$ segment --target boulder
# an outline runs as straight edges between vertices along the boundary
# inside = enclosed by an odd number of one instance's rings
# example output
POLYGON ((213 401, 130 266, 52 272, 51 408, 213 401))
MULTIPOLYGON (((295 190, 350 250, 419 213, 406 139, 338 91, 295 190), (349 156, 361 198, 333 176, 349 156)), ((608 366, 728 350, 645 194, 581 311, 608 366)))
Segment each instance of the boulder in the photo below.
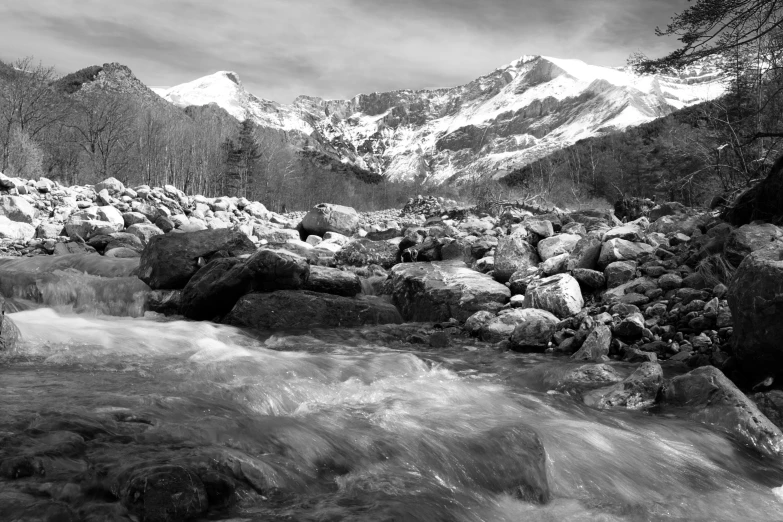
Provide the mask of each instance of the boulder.
POLYGON ((150 522, 172 522, 176 520, 191 520, 206 512, 209 506, 207 491, 202 481, 196 473, 180 465, 155 465, 143 466, 121 473, 115 490, 123 505, 133 514, 135 519, 150 522))
POLYGON ((582 238, 580 236, 572 234, 559 234, 540 240, 537 247, 539 255, 542 261, 545 261, 552 257, 562 254, 570 254, 582 238))
POLYGON ((643 253, 648 253, 654 251, 653 247, 644 243, 637 243, 628 241, 621 239, 612 239, 603 243, 599 257, 598 267, 602 269, 611 263, 617 261, 634 261, 643 253))
POLYGON ((3 312, 0 316, 0 352, 6 352, 6 353, 14 351, 21 336, 21 334, 18 328, 11 318, 6 315, 4 309, 3 312))
POLYGON ((163 231, 153 224, 149 223, 136 223, 126 228, 126 232, 134 235, 139 238, 143 245, 148 244, 152 238, 159 235, 163 235, 163 231))
POLYGON ((183 288, 199 268, 199 258, 208 258, 219 252, 223 252, 229 256, 236 256, 253 253, 256 249, 253 243, 242 232, 225 229, 218 229, 156 236, 151 239, 142 254, 139 267, 139 278, 153 289, 174 289, 183 288))
POLYGON ((577 280, 582 287, 591 290, 596 290, 602 288, 606 285, 606 279, 605 275, 598 271, 585 268, 576 268, 571 271, 571 275, 577 280))
POLYGON ((179 312, 186 317, 197 320, 208 320, 220 317, 230 312, 240 297, 251 291, 252 275, 245 265, 244 261, 237 258, 218 258, 212 260, 195 273, 182 290, 179 302, 179 312))
POLYGON ((779 245, 783 245, 783 230, 772 224, 764 223, 762 224, 746 224, 734 230, 729 234, 724 246, 724 255, 729 262, 737 268, 747 255, 758 250, 766 248, 774 244, 779 245))
POLYGON ((272 244, 281 244, 293 240, 300 240, 301 238, 299 232, 293 229, 285 229, 266 227, 260 225, 256 225, 253 230, 255 236, 260 240, 264 240, 272 244))
POLYGON ((98 193, 103 190, 107 190, 109 194, 113 195, 116 194, 122 194, 125 190, 125 185, 114 177, 110 177, 96 184, 94 187, 95 192, 98 193))
POLYGON ((100 220, 109 222, 118 227, 118 231, 125 227, 125 222, 122 213, 113 206, 108 205, 97 208, 97 218, 100 220))
POLYGON ((616 227, 609 230, 604 234, 603 240, 608 241, 612 239, 621 239, 633 242, 642 241, 643 239, 643 230, 637 225, 631 224, 627 224, 622 226, 616 227))
POLYGON ((360 216, 353 208, 339 205, 324 203, 317 205, 306 214, 301 224, 302 228, 309 234, 314 234, 322 236, 329 231, 337 232, 349 236, 353 234, 358 228, 359 224, 360 216))
POLYGON ((0 196, 0 216, 5 216, 11 221, 23 223, 32 224, 35 217, 36 211, 32 204, 22 197, 18 196, 0 196))
POLYGON ((260 249, 247 259, 245 267, 253 281, 253 290, 260 291, 269 291, 285 289, 297 289, 304 288, 308 280, 310 272, 310 267, 304 257, 285 250, 260 249))
POLYGON ((525 350, 531 349, 536 350, 542 350, 546 348, 551 340, 557 328, 559 319, 548 311, 534 308, 523 308, 514 310, 520 320, 516 325, 511 336, 511 343, 513 348, 525 350))
POLYGON ((776 244, 748 255, 738 268, 730 284, 727 297, 733 321, 733 329, 732 342, 735 354, 742 368, 747 375, 755 379, 760 379, 772 375, 783 376, 783 285, 783 244, 776 244))
POLYGON ((479 335, 483 328, 496 317, 496 314, 488 311, 479 311, 470 316, 465 322, 464 329, 473 336, 479 335))
POLYGON ((475 312, 482 310, 497 312, 510 299, 510 292, 507 287, 495 281, 489 276, 473 271, 462 262, 436 262, 434 263, 408 263, 395 265, 391 271, 393 301, 398 307, 404 319, 410 321, 448 321, 451 317, 463 322, 475 312))
POLYGON ((613 288, 626 283, 634 279, 636 275, 637 264, 632 261, 614 261, 616 262, 609 263, 604 270, 604 274, 606 279, 607 288, 613 288))
POLYGON ((494 343, 509 339, 517 326, 528 320, 528 314, 525 314, 525 309, 507 309, 499 312, 497 316, 491 318, 481 329, 480 334, 483 341, 494 343))
POLYGON ((583 400, 587 405, 601 409, 621 407, 632 409, 638 409, 652 406, 657 400, 663 386, 663 372, 658 362, 643 362, 632 374, 622 381, 613 385, 588 392, 584 395, 583 400))
POLYGON ((365 266, 371 264, 376 264, 388 269, 400 262, 400 255, 398 246, 392 241, 373 241, 365 238, 361 238, 349 242, 338 251, 335 255, 335 260, 338 264, 354 266, 365 266))
POLYGON ((518 231, 508 236, 499 239, 494 258, 494 270, 495 278, 501 282, 507 282, 514 273, 520 270, 524 270, 531 267, 536 267, 540 261, 538 254, 535 248, 531 246, 526 239, 526 231, 520 228, 518 231))
POLYGON ((140 258, 140 251, 125 247, 110 248, 112 249, 107 248, 103 255, 110 258, 123 258, 121 259, 140 258))
POLYGON ((64 225, 60 223, 41 223, 36 230, 36 237, 40 239, 57 239, 64 231, 64 225))
POLYGON ((600 324, 594 328, 587 336, 580 349, 572 355, 572 359, 584 361, 600 361, 609 354, 609 350, 612 339, 612 335, 611 331, 606 325, 600 324))
POLYGON ((667 385, 664 391, 665 404, 686 409, 686 416, 692 420, 722 427, 742 442, 766 454, 779 455, 783 449, 783 433, 761 413, 755 404, 747 397, 719 370, 712 366, 703 366, 683 375, 674 377, 667 385))
POLYGON ((24 222, 10 220, 7 216, 0 215, 0 239, 22 240, 26 241, 34 238, 36 234, 36 230, 31 224, 24 222))
POLYGON ((644 318, 640 312, 634 312, 629 314, 615 327, 614 332, 615 335, 625 340, 633 340, 641 338, 645 327, 644 318))
POLYGON ((571 276, 567 274, 559 274, 533 281, 528 286, 525 293, 525 307, 530 308, 536 308, 548 311, 560 318, 570 317, 580 312, 584 304, 581 290, 577 281, 571 276))
POLYGON ((352 298, 303 290, 283 290, 269 293, 250 293, 242 296, 223 322, 227 324, 264 330, 324 328, 337 327, 353 327, 369 324, 385 324, 402 322, 399 312, 393 305, 377 296, 361 296, 352 298))
POLYGON ((305 285, 304 289, 316 292, 326 293, 348 297, 352 297, 360 293, 362 289, 360 280, 358 276, 352 272, 342 270, 334 268, 312 265, 309 269, 309 276, 305 285))
POLYGON ((594 270, 596 269, 602 246, 602 242, 598 238, 589 236, 580 239, 570 253, 567 265, 567 270, 573 270, 578 268, 582 268, 594 270))

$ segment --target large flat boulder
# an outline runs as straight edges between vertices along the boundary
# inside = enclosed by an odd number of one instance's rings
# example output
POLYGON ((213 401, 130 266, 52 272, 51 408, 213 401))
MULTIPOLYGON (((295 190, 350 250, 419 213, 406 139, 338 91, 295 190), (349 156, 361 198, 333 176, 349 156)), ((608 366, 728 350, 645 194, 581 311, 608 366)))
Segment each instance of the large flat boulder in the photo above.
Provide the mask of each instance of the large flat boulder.
POLYGON ((183 233, 160 235, 152 237, 142 253, 139 268, 139 278, 154 289, 182 289, 199 268, 199 258, 207 258, 219 252, 234 257, 255 252, 255 246, 243 232, 226 229, 217 229, 183 233))
POLYGON ((732 316, 734 329, 732 339, 735 354, 746 374, 754 378, 764 378, 771 375, 782 376, 783 370, 783 244, 778 243, 772 246, 749 254, 738 268, 730 284, 727 297, 732 316))
POLYGON ((445 321, 453 317, 460 321, 464 321, 474 313, 481 310, 498 311, 510 298, 510 291, 506 286, 497 282, 490 277, 470 269, 463 262, 446 262, 424 263, 402 263, 393 267, 391 273, 393 292, 393 300, 405 320, 414 321, 445 321))
POLYGON ((358 227, 360 218, 359 214, 353 208, 345 206, 323 203, 312 208, 304 217, 301 225, 307 234, 313 234, 322 236, 327 232, 337 232, 349 236, 353 234, 358 227))
POLYGON ((754 403, 747 397, 717 368, 710 366, 703 366, 683 375, 674 377, 664 389, 664 400, 667 405, 684 408, 688 418, 708 424, 719 426, 735 436, 742 442, 749 445, 766 454, 779 455, 783 448, 783 432, 765 417, 754 403))
POLYGON ((265 330, 325 328, 336 327, 354 327, 369 324, 385 324, 402 322, 399 312, 392 304, 377 296, 361 296, 352 298, 303 290, 283 290, 269 293, 250 293, 241 297, 223 322, 227 324, 265 330))
POLYGON ((731 231, 724 245, 724 254, 727 260, 736 267, 751 253, 768 247, 774 244, 783 245, 783 230, 772 224, 764 223, 762 224, 747 224, 731 231))

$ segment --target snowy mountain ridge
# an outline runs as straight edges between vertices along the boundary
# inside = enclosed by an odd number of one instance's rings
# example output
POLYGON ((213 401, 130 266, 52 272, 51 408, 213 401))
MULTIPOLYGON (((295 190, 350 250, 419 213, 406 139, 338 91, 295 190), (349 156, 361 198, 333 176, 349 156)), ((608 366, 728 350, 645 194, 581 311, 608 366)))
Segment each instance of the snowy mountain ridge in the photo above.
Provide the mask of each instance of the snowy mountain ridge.
POLYGON ((161 97, 180 107, 215 103, 237 119, 251 118, 260 126, 283 133, 289 143, 301 148, 313 148, 347 163, 351 163, 394 180, 412 180, 437 182, 456 181, 475 175, 497 177, 584 138, 645 123, 680 108, 721 96, 725 91, 724 76, 716 62, 704 62, 673 75, 638 75, 628 67, 614 68, 589 65, 579 60, 534 56, 524 56, 473 81, 457 87, 428 90, 402 90, 358 95, 349 100, 329 100, 301 95, 290 106, 259 98, 245 90, 236 73, 223 71, 167 89, 154 89, 161 97))

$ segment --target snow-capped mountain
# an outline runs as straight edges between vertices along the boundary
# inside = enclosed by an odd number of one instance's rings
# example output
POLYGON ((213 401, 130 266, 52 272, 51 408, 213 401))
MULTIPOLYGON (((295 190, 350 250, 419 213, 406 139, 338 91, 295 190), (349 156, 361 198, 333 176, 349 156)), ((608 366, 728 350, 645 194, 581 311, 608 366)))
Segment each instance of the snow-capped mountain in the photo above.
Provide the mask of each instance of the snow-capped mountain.
POLYGON ((683 107, 718 97, 725 92, 724 77, 715 62, 705 62, 674 75, 638 75, 628 68, 610 68, 589 65, 581 61, 537 56, 525 56, 463 86, 431 90, 404 90, 359 95, 349 100, 326 100, 301 95, 289 106, 256 97, 246 91, 235 73, 221 72, 167 89, 155 89, 160 96, 181 107, 215 103, 238 119, 251 118, 261 126, 286 133, 290 142, 317 149, 325 153, 396 180, 414 179, 442 182, 475 174, 496 177, 575 142, 613 129, 618 130, 650 121, 683 107))

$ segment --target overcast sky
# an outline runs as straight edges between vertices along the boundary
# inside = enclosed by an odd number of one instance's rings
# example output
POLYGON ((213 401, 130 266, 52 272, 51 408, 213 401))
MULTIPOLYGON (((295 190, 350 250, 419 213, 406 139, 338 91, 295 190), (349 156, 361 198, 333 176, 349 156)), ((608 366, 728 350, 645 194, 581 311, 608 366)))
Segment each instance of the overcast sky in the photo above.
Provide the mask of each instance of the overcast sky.
POLYGON ((30 55, 64 74, 91 65, 117 61, 130 67, 138 78, 150 86, 172 86, 221 70, 237 71, 245 87, 257 96, 287 103, 300 94, 345 99, 359 93, 411 88, 447 87, 465 83, 525 54, 540 54, 563 58, 577 58, 596 65, 624 65, 629 54, 637 49, 656 57, 677 46, 676 40, 655 37, 655 25, 665 26, 673 14, 688 6, 687 0, 211 0, 8 0, 0 3, 0 59, 6 61, 30 55))

